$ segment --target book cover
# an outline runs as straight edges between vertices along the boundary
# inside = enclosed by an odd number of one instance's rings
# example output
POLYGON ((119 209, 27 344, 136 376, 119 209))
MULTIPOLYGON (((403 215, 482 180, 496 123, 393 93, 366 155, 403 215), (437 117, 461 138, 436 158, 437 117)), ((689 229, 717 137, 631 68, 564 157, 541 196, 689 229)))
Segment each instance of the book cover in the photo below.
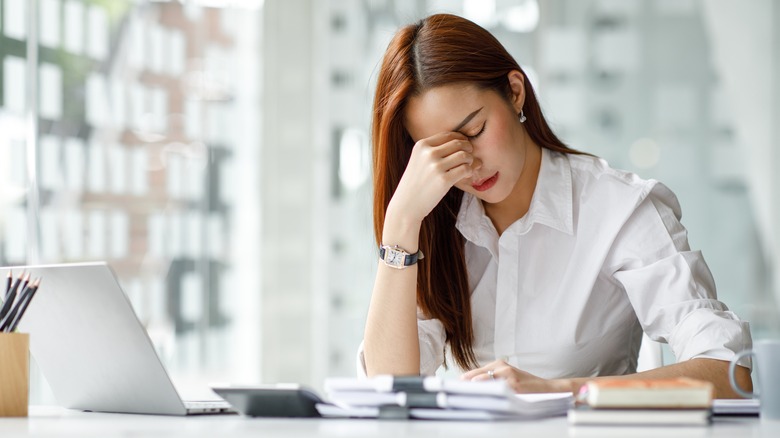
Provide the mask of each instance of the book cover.
POLYGON ((709 382, 688 378, 648 379, 639 380, 614 378, 594 380, 588 382, 581 388, 577 398, 579 402, 594 408, 711 408, 714 392, 714 386, 709 382))
POLYGON ((609 409, 605 408, 595 409, 588 406, 579 406, 568 411, 568 422, 573 425, 613 425, 680 426, 705 426, 711 423, 711 409, 698 408, 690 409, 609 409))

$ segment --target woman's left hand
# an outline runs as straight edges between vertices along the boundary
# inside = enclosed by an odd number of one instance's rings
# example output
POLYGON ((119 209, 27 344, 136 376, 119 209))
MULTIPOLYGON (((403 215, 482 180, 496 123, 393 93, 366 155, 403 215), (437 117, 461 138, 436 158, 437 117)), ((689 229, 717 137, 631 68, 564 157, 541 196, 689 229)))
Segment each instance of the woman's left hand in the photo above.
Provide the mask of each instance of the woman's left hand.
POLYGON ((479 368, 468 371, 461 376, 461 380, 465 380, 480 381, 494 379, 505 379, 512 390, 517 393, 537 393, 562 392, 575 391, 572 387, 572 383, 564 379, 550 380, 544 379, 513 367, 503 360, 497 360, 479 368))

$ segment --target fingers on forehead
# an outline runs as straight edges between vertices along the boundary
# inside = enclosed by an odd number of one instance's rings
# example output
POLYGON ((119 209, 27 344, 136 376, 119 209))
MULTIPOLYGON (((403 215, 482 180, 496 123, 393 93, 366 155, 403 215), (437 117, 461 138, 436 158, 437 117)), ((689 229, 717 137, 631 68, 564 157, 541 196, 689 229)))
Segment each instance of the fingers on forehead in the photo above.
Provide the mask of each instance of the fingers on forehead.
POLYGON ((464 139, 466 138, 463 134, 458 132, 452 131, 446 131, 448 132, 443 132, 436 135, 432 138, 435 138, 443 140, 464 139))

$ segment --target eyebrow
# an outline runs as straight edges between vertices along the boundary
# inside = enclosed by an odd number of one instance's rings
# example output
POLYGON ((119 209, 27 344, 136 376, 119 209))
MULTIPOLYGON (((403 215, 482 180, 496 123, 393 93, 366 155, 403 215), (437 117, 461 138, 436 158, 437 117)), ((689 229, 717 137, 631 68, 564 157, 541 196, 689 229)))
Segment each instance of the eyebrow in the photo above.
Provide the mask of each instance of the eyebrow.
POLYGON ((481 111, 484 107, 481 107, 475 111, 471 113, 463 119, 457 127, 452 130, 454 132, 458 132, 481 111))

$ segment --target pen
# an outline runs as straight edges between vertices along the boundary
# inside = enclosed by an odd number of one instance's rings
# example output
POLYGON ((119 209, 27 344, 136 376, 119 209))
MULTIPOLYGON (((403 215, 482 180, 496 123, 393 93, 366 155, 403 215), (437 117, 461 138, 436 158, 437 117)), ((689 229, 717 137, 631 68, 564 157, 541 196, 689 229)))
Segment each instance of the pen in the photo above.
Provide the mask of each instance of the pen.
POLYGON ((35 295, 39 287, 41 281, 40 277, 34 281, 29 290, 26 292, 17 306, 18 307, 18 311, 9 326, 8 332, 14 332, 19 324, 22 317, 26 311, 28 306, 32 299, 35 295))

